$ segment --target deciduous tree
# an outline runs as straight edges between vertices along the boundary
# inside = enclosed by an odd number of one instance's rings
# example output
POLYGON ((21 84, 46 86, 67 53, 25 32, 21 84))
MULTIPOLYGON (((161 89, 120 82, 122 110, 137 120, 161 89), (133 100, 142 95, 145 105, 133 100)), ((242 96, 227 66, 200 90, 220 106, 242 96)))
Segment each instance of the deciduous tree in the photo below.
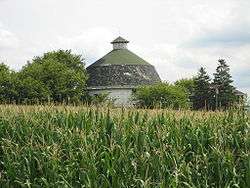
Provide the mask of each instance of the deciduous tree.
POLYGON ((192 95, 194 91, 194 78, 190 78, 190 79, 185 78, 183 79, 177 80, 175 83, 176 86, 179 86, 185 88, 190 95, 192 95))
POLYGON ((0 102, 3 103, 10 103, 14 102, 14 101, 17 96, 17 92, 15 86, 14 78, 15 76, 15 72, 11 71, 8 66, 2 63, 0 65, 0 102))
POLYGON ((57 51, 49 52, 40 57, 36 57, 30 62, 20 71, 19 75, 21 80, 25 81, 25 85, 35 82, 38 84, 38 87, 31 90, 27 90, 27 99, 29 96, 43 96, 42 99, 44 98, 43 94, 48 94, 47 99, 48 97, 55 102, 61 102, 70 100, 70 102, 74 102, 78 101, 85 95, 87 75, 85 68, 85 65, 82 57, 79 55, 72 54, 70 50, 59 50, 57 51), (44 90, 37 91, 42 87, 44 87, 44 90), (28 92, 32 92, 33 94, 28 93, 28 92), (34 91, 36 91, 34 95, 34 91))

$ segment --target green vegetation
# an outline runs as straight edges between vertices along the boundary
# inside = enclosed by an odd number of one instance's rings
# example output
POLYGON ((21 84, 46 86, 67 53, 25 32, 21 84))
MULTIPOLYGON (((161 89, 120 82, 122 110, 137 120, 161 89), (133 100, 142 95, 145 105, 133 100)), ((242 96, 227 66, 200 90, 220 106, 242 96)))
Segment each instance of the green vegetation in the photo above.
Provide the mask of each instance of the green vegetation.
MULTIPOLYGON (((88 77, 85 67, 84 61, 81 55, 72 54, 71 50, 59 50, 46 53, 39 57, 34 57, 32 61, 27 63, 19 72, 11 71, 4 63, 0 64, 0 104, 79 104, 94 104, 101 105, 104 103, 113 103, 115 100, 110 100, 105 93, 97 96, 89 96, 86 90, 86 84, 88 77)), ((211 79, 203 67, 199 69, 198 73, 194 78, 177 80, 174 84, 162 83, 149 86, 143 86, 136 88, 133 97, 134 102, 138 107, 149 108, 174 108, 172 109, 190 108, 194 110, 214 110, 221 109, 225 110, 237 106, 242 108, 247 105, 244 102, 246 97, 242 96, 235 96, 235 87, 232 85, 233 81, 229 71, 229 67, 224 59, 220 59, 212 82, 211 79)), ((96 62, 93 66, 97 64, 104 64, 108 62, 110 64, 149 64, 125 48, 120 50, 114 50, 96 62)))
POLYGON ((214 95, 216 95, 216 90, 217 88, 217 95, 218 93, 217 100, 218 100, 217 103, 219 104, 215 104, 216 108, 218 107, 218 106, 222 108, 226 108, 230 106, 235 102, 236 98, 236 97, 234 94, 235 87, 231 86, 233 82, 232 77, 229 72, 230 70, 229 66, 226 64, 225 60, 222 59, 218 60, 219 64, 216 69, 216 73, 214 75, 214 79, 212 84, 213 88, 216 88, 214 91, 214 95))
POLYGON ((174 84, 177 86, 183 87, 187 91, 189 95, 192 95, 194 92, 195 83, 194 82, 194 78, 189 79, 185 78, 183 79, 177 80, 174 84))
POLYGON ((1 63, 0 66, 0 103, 9 103, 14 100, 17 95, 17 93, 15 85, 15 73, 10 70, 5 64, 1 63))
POLYGON ((194 90, 192 99, 193 103, 193 108, 197 110, 200 109, 211 109, 212 98, 213 98, 211 91, 211 87, 210 80, 211 80, 209 76, 203 67, 202 66, 199 70, 197 77, 195 77, 194 82, 194 90))
POLYGON ((242 112, 199 112, 183 111, 143 110, 105 109, 77 107, 28 106, 0 106, 0 187, 250 187, 250 121, 248 116, 242 112))
POLYGON ((60 103, 66 102, 67 103, 76 103, 82 100, 85 95, 87 75, 82 57, 79 55, 72 54, 70 50, 57 50, 59 51, 54 51, 43 54, 41 57, 35 57, 32 61, 27 63, 19 72, 14 72, 9 70, 7 66, 3 64, 0 65, 0 102, 3 103, 34 104, 49 102, 60 103))
POLYGON ((188 91, 184 88, 180 86, 176 85, 172 85, 167 83, 161 83, 157 84, 148 86, 142 86, 136 89, 134 93, 133 94, 134 100, 137 106, 141 107, 150 108, 158 107, 163 108, 174 108, 172 109, 188 108, 189 106, 189 98, 188 91))
POLYGON ((218 65, 214 74, 214 78, 212 82, 211 83, 211 79, 205 70, 205 68, 201 67, 197 75, 194 79, 194 91, 192 96, 193 108, 194 110, 203 109, 215 110, 218 109, 227 109, 237 105, 239 99, 235 94, 235 87, 231 84, 233 84, 232 76, 230 74, 230 69, 225 60, 223 59, 219 59, 218 61, 218 65))
MULTIPOLYGON (((29 90, 37 85, 41 86, 39 89, 38 93, 42 95, 37 99, 48 99, 48 98, 54 102, 61 102, 71 100, 69 101, 75 102, 79 101, 85 93, 85 91, 87 76, 85 68, 82 57, 78 55, 71 54, 71 51, 66 50, 66 51, 61 50, 57 51, 45 53, 42 57, 35 57, 32 62, 27 64, 18 74, 21 81, 28 79, 30 83, 27 88, 27 93, 29 97, 29 90), (32 85, 32 81, 34 82, 32 85)), ((21 90, 20 93, 21 95, 23 90, 21 90)), ((21 98, 22 101, 26 99, 21 98)))
POLYGON ((214 77, 213 82, 203 66, 200 68, 197 75, 193 78, 189 79, 181 79, 176 81, 173 85, 166 83, 157 84, 149 86, 143 86, 136 89, 134 93, 134 100, 138 107, 152 108, 156 107, 165 108, 174 108, 172 109, 188 108, 190 107, 194 110, 215 110, 219 109, 224 110, 231 108, 244 106, 247 104, 239 104, 240 102, 244 103, 245 99, 242 95, 241 98, 237 98, 235 94, 235 87, 232 85, 233 81, 231 76, 229 72, 230 70, 224 59, 220 59, 218 66, 216 69, 216 73, 214 73, 214 77))

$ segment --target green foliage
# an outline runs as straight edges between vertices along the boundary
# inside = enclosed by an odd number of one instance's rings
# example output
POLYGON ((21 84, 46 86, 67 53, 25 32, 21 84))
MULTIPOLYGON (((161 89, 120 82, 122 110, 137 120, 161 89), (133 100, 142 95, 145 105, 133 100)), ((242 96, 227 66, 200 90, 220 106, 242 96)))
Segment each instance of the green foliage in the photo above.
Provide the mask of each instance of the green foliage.
POLYGON ((5 64, 1 63, 0 66, 0 103, 9 103, 13 101, 17 95, 17 92, 15 86, 15 80, 14 82, 15 77, 15 73, 11 71, 10 70, 5 64))
POLYGON ((18 98, 19 102, 18 100, 19 103, 32 104, 37 104, 42 103, 49 100, 48 97, 50 96, 50 92, 48 87, 43 83, 42 82, 31 77, 27 77, 22 79, 17 86, 16 85, 19 94, 18 98))
POLYGON ((205 69, 206 68, 201 67, 199 70, 198 74, 194 79, 194 91, 192 96, 193 108, 197 110, 198 109, 209 109, 209 105, 211 101, 211 89, 210 80, 211 80, 205 69))
POLYGON ((62 109, 51 107, 38 107, 24 108, 12 106, 6 108, 0 107, 0 171, 1 175, 0 182, 0 187, 116 187, 181 187, 185 188, 196 187, 250 187, 250 152, 249 117, 241 112, 213 113, 195 112, 184 111, 176 112, 165 110, 161 111, 133 110, 128 111, 117 109, 107 112, 107 109, 91 109, 62 107, 62 109))
POLYGON ((249 96, 246 100, 246 105, 245 103, 246 109, 249 113, 250 111, 250 100, 249 96))
POLYGON ((176 109, 183 108, 187 108, 189 107, 189 103, 188 94, 184 88, 179 86, 172 85, 167 83, 161 83, 157 84, 148 86, 142 86, 136 89, 137 90, 133 93, 134 99, 134 100, 139 107, 154 108, 154 107, 167 108, 172 108, 176 109))
MULTIPOLYGON (((226 64, 225 60, 222 59, 218 60, 219 64, 216 69, 216 73, 214 75, 214 79, 212 85, 218 88, 218 103, 220 108, 227 108, 233 105, 233 104, 236 100, 236 97, 234 93, 235 88, 232 85, 233 82, 232 77, 229 72, 230 70, 229 66, 226 64)), ((214 90, 214 95, 216 95, 215 91, 214 90)))
POLYGON ((179 86, 185 88, 190 95, 192 95, 194 91, 195 84, 194 83, 194 78, 189 79, 185 78, 186 79, 181 79, 176 81, 175 84, 177 86, 179 86))
POLYGON ((23 94, 22 98, 25 98, 35 100, 40 97, 42 101, 49 98, 55 102, 62 102, 70 100, 72 102, 76 102, 80 100, 85 93, 86 84, 87 76, 83 61, 80 55, 76 55, 72 54, 70 50, 60 50, 46 53, 41 57, 35 57, 32 62, 23 67, 19 74, 19 78, 23 83, 23 87, 28 86, 32 88, 26 88, 26 91, 21 94, 23 94), (33 86, 32 82, 37 85, 38 86, 33 86))
POLYGON ((107 92, 101 92, 103 93, 96 94, 92 96, 89 96, 88 94, 88 102, 89 104, 100 105, 113 105, 115 101, 115 99, 111 99, 109 96, 109 93, 107 92))

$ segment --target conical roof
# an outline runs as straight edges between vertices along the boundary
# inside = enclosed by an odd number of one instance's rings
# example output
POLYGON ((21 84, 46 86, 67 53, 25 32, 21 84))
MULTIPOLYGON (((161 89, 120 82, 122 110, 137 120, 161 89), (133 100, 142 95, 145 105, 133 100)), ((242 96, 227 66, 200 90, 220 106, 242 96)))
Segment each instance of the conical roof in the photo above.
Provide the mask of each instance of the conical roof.
POLYGON ((124 46, 119 47, 119 45, 127 44, 129 42, 121 37, 119 37, 112 42, 113 45, 118 45, 113 50, 97 61, 88 67, 87 66, 87 71, 89 75, 89 80, 88 78, 87 84, 88 88, 100 88, 107 87, 111 88, 124 87, 131 88, 136 87, 140 85, 148 85, 156 83, 161 81, 159 76, 154 67, 150 64, 129 50, 124 46))
POLYGON ((116 65, 150 65, 150 64, 132 52, 127 49, 116 49, 118 50, 113 50, 100 59, 98 60, 93 64, 90 66, 99 66, 116 65))
POLYGON ((120 36, 119 37, 115 39, 115 40, 111 42, 111 44, 118 43, 129 43, 129 41, 125 39, 120 36))

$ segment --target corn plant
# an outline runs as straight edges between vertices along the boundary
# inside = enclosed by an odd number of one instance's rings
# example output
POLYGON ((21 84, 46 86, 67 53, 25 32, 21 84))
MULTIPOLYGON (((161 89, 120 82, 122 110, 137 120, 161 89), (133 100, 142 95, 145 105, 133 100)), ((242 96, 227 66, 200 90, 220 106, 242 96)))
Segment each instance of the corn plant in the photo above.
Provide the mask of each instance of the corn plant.
POLYGON ((203 112, 159 110, 114 109, 90 107, 44 106, 1 106, 0 113, 0 187, 139 187, 245 187, 250 187, 250 124, 249 115, 239 111, 221 112, 203 112))

